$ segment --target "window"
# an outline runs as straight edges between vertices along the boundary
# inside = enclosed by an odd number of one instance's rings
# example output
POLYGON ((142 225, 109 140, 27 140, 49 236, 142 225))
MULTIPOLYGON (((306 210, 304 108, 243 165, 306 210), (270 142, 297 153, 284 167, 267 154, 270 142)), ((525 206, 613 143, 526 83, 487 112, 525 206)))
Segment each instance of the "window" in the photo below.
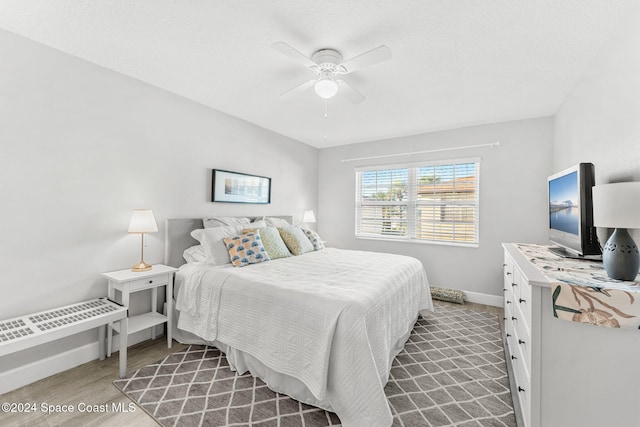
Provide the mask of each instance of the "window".
POLYGON ((477 246, 479 241, 479 159, 467 159, 463 160, 396 166, 387 166, 356 169, 356 237, 445 243, 477 246))

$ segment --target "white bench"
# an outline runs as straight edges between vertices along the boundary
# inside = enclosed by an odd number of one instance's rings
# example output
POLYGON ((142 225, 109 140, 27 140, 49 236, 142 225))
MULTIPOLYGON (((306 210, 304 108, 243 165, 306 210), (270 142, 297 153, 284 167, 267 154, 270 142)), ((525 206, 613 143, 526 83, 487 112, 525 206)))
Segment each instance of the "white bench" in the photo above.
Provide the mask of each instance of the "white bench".
POLYGON ((126 332, 120 336, 119 373, 121 378, 126 375, 127 365, 127 352, 126 331, 128 325, 127 308, 113 302, 103 297, 49 310, 0 321, 0 357, 61 338, 98 327, 99 350, 100 360, 104 360, 106 355, 105 345, 106 327, 109 323, 120 321, 120 329, 126 332))

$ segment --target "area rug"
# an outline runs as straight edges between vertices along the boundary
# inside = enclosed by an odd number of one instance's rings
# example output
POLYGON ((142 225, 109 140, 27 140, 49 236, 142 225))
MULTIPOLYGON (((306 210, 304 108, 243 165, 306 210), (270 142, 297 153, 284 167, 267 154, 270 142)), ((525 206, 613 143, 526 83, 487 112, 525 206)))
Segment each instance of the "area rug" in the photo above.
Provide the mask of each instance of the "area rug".
MULTIPOLYGON (((434 312, 418 320, 406 345, 394 361, 385 391, 394 417, 393 425, 406 427, 487 426, 516 427, 498 318, 495 314, 481 313, 461 307, 436 304, 434 312)), ((268 389, 264 382, 249 375, 238 375, 230 370, 225 356, 215 348, 192 345, 186 349, 172 354, 163 360, 140 369, 127 378, 114 381, 115 385, 163 426, 292 426, 319 427, 340 425, 340 420, 335 414, 304 404, 268 389)))

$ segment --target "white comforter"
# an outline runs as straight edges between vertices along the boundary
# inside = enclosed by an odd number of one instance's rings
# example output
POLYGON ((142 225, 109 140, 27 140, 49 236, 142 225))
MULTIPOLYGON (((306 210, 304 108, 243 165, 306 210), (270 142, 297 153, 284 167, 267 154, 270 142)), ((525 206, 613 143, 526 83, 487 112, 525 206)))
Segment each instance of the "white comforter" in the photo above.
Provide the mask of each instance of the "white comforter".
POLYGON ((432 309, 427 279, 421 263, 414 258, 396 255, 328 248, 317 252, 238 268, 229 266, 217 267, 199 263, 187 264, 180 268, 178 281, 182 282, 177 296, 176 307, 180 312, 178 328, 195 334, 209 341, 215 340, 252 355, 269 368, 301 380, 316 398, 329 403, 328 409, 336 412, 345 426, 391 426, 392 417, 384 391, 392 361, 398 350, 398 340, 408 335, 420 309, 432 309))

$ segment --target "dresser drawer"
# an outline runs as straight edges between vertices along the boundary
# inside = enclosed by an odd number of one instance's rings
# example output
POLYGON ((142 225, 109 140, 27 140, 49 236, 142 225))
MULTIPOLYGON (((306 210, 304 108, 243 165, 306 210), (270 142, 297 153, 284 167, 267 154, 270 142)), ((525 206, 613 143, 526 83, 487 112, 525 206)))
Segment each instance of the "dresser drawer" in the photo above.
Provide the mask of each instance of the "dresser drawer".
POLYGON ((532 313, 531 306, 532 301, 531 288, 527 283, 522 284, 524 285, 519 286, 518 292, 514 296, 514 301, 513 306, 517 307, 520 312, 520 316, 523 320, 522 324, 526 326, 527 331, 531 330, 532 313))
POLYGON ((513 311, 515 316, 518 320, 514 321, 514 344, 518 347, 527 370, 527 373, 531 374, 531 333, 527 325, 524 321, 519 321, 525 317, 522 313, 518 305, 513 311))
POLYGON ((505 289, 508 288, 510 289, 513 278, 514 263, 510 256, 505 252, 505 255, 503 265, 503 280, 505 285, 505 289))
POLYGON ((517 399, 519 405, 523 416, 525 426, 528 426, 530 422, 531 402, 531 391, 530 387, 531 383, 529 377, 525 371, 523 365, 519 359, 515 360, 512 360, 512 364, 515 376, 516 383, 514 388, 516 393, 513 397, 514 402, 517 399))
POLYGON ((517 320, 514 324, 514 333, 511 339, 510 352, 509 356, 513 370, 515 379, 515 387, 516 395, 513 396, 514 400, 518 399, 523 415, 526 420, 529 420, 531 387, 530 366, 528 363, 521 346, 518 342, 518 340, 523 338, 518 336, 518 331, 517 320))
POLYGON ((514 302, 513 305, 519 307, 521 312, 518 316, 520 323, 526 324, 527 331, 531 329, 531 310, 530 306, 531 296, 531 288, 523 276, 518 268, 514 268, 514 280, 512 285, 514 302))
MULTIPOLYGON (((514 312, 514 308, 516 305, 514 295, 510 290, 506 290, 504 293, 504 309, 507 310, 508 309, 510 314, 514 312)), ((505 317, 507 317, 506 314, 506 310, 505 312, 505 317)))
POLYGON ((505 333, 508 333, 512 335, 512 337, 515 332, 512 317, 512 304, 506 304, 506 300, 505 298, 504 315, 504 323, 505 333))

